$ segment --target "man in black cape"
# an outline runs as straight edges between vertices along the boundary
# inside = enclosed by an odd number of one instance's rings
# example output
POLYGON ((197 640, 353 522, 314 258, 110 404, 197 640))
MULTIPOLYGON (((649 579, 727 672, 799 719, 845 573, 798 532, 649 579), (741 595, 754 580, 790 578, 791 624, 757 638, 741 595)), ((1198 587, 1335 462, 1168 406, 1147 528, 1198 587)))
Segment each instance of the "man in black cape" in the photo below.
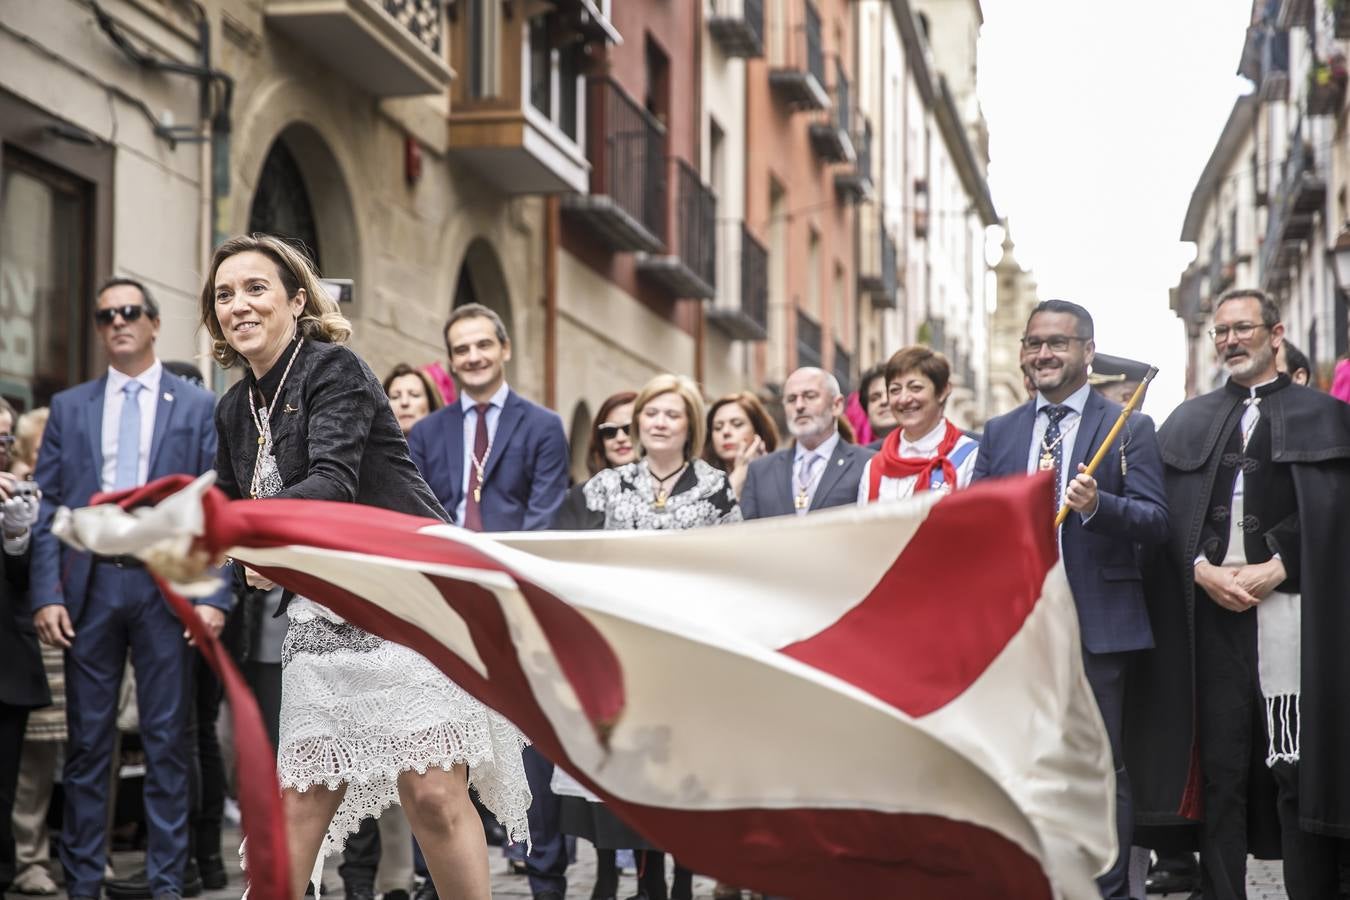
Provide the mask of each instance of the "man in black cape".
MULTIPOLYGON (((1284 337, 1277 306, 1258 290, 1237 290, 1220 298, 1211 332, 1230 379, 1224 387, 1180 405, 1159 431, 1171 520, 1169 542, 1150 572, 1150 612, 1156 644, 1153 654, 1140 654, 1127 703, 1126 754, 1134 779, 1137 820, 1146 827, 1199 823, 1205 900, 1245 897, 1246 855, 1283 856, 1289 900, 1337 897, 1337 852, 1350 833, 1350 538, 1350 405, 1294 384, 1276 370, 1275 355, 1284 337)), ((1167 829, 1145 828, 1138 843, 1164 848, 1167 829)))

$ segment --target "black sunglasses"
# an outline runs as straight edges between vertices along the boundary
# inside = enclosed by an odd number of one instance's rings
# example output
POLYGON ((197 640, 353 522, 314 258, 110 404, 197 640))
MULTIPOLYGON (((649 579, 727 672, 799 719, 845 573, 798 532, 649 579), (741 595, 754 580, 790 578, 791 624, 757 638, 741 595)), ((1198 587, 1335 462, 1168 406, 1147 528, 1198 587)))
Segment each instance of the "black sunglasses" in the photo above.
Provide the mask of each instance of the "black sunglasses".
POLYGON ((621 433, 627 436, 631 434, 631 422, 620 425, 616 424, 601 424, 597 429, 599 436, 604 440, 612 440, 621 433))
POLYGON ((120 314, 124 321, 129 323, 137 321, 142 315, 145 310, 144 306, 140 304, 128 304, 120 306, 97 310, 94 315, 96 323, 101 326, 111 325, 114 321, 116 315, 120 314))

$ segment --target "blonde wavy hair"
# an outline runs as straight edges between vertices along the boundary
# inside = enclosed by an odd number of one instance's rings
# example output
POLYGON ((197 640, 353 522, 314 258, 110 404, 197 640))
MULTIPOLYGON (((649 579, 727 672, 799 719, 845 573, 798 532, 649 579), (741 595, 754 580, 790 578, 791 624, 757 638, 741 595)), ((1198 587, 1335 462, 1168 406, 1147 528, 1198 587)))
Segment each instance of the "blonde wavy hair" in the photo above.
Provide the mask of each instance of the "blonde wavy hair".
POLYGON ((655 376, 642 387, 634 401, 632 420, 635 426, 633 439, 640 455, 646 456, 646 450, 640 439, 640 432, 637 428, 643 408, 655 398, 666 393, 675 393, 683 402, 688 422, 688 428, 684 450, 684 460, 691 461, 700 454, 706 438, 705 406, 699 390, 692 380, 687 377, 668 373, 655 376))
POLYGON ((237 236, 222 243, 214 252, 200 297, 200 322, 213 339, 212 354, 218 364, 227 369, 244 360, 225 340, 216 312, 214 280, 220 265, 228 258, 246 252, 257 252, 270 259, 276 266, 280 280, 288 298, 293 298, 301 288, 305 291, 305 302, 296 325, 305 338, 327 343, 346 344, 352 333, 351 324, 321 284, 318 273, 308 256, 294 245, 277 236, 257 233, 237 236))

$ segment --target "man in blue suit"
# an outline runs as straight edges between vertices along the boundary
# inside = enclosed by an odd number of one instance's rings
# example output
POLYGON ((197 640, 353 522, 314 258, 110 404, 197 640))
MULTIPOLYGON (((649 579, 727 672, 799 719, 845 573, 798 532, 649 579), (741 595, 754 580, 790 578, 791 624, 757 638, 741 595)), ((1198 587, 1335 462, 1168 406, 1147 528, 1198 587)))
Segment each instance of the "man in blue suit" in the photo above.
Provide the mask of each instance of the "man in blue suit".
MULTIPOLYGON (((511 358, 511 345, 503 323, 494 311, 477 303, 455 308, 444 330, 451 370, 461 390, 459 401, 433 413, 414 426, 408 438, 412 458, 441 503, 459 525, 477 531, 541 530, 550 526, 568 488, 569 449, 560 416, 511 392, 505 380, 505 363, 511 358)), ((534 896, 540 900, 561 900, 566 894, 567 854, 559 828, 558 800, 549 788, 553 765, 528 746, 523 756, 533 799, 530 811, 531 850, 524 862, 534 896)))
MULTIPOLYGON (((128 651, 137 677, 137 705, 147 768, 144 796, 148 832, 147 875, 156 900, 181 897, 188 841, 187 650, 182 628, 138 559, 90 556, 61 545, 49 528, 58 507, 81 508, 98 492, 130 488, 173 473, 200 474, 213 467, 216 447, 213 395, 163 370, 153 350, 159 327, 159 310, 145 286, 130 279, 112 279, 99 290, 94 316, 110 368, 104 376, 55 395, 35 472, 43 497, 32 553, 31 586, 35 628, 44 644, 64 648, 69 738, 64 773, 65 811, 60 853, 69 898, 99 898, 106 862, 107 803, 118 696, 128 651)), ((230 599, 224 588, 195 607, 203 623, 219 634, 230 599)))
POLYGON ((1132 416, 1093 476, 1085 474, 1086 464, 1102 445, 1122 409, 1090 389, 1087 375, 1095 350, 1092 318, 1085 308, 1068 301, 1051 300, 1040 303, 1029 317, 1022 342, 1022 362, 1038 393, 1030 402, 987 423, 973 479, 1048 471, 1056 473, 1055 509, 1066 502, 1071 511, 1059 532, 1061 554, 1078 611, 1085 669, 1108 732, 1116 764, 1119 854, 1111 869, 1098 882, 1104 898, 1128 898, 1127 871, 1133 826, 1129 780, 1123 764, 1122 731, 1126 668, 1130 653, 1153 647, 1135 544, 1157 544, 1166 541, 1168 524, 1160 454, 1152 421, 1145 415, 1132 416))

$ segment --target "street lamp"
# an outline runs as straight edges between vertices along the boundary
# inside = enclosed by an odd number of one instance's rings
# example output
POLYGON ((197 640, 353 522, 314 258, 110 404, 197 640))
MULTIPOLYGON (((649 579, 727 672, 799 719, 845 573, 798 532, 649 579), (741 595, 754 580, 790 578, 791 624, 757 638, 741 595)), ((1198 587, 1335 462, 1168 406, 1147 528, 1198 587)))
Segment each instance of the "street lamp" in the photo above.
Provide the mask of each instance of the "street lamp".
POLYGON ((1338 235, 1334 243, 1327 253, 1338 289, 1342 292, 1350 292, 1350 222, 1347 222, 1338 235))

